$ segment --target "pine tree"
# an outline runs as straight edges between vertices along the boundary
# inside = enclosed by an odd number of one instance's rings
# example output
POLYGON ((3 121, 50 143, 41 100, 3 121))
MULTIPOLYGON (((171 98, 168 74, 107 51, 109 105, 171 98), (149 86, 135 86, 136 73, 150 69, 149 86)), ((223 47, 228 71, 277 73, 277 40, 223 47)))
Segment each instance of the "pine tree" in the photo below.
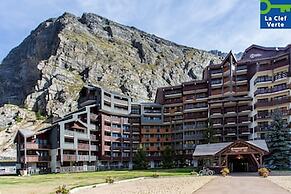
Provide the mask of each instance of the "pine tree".
POLYGON ((206 140, 206 141, 208 144, 213 143, 218 143, 219 141, 218 137, 216 137, 214 132, 212 123, 210 119, 209 119, 207 123, 207 127, 206 130, 203 131, 203 135, 206 140))
POLYGON ((173 168, 174 166, 174 151, 168 146, 163 150, 162 155, 162 162, 163 168, 173 168))
POLYGON ((142 149, 144 148, 139 148, 136 153, 133 159, 134 167, 136 169, 147 169, 148 163, 146 156, 146 154, 144 150, 142 149))
POLYGON ((291 154, 290 153, 290 129, 288 129, 283 119, 282 118, 282 112, 278 111, 275 111, 273 115, 273 120, 270 126, 270 131, 267 135, 267 142, 270 153, 270 154, 266 160, 266 163, 272 166, 276 169, 287 169, 290 165, 291 154))

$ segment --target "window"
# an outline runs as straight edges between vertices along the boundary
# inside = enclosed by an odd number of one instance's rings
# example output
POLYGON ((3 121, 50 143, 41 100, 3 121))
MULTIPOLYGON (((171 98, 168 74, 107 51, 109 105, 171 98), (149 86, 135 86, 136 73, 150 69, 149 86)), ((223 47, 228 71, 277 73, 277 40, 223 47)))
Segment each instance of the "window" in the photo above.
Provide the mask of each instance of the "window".
POLYGON ((247 66, 245 65, 239 65, 235 68, 238 70, 246 70, 247 68, 247 66))
POLYGON ((121 135, 120 133, 112 133, 112 137, 118 138, 122 136, 121 135))
POLYGON ((222 83, 222 80, 220 79, 212 79, 211 81, 211 85, 220 84, 222 83))
POLYGON ((280 72, 274 75, 274 80, 282 79, 283 78, 287 77, 287 72, 280 72))
POLYGON ((287 84, 285 83, 277 85, 274 86, 272 91, 275 92, 283 90, 287 88, 287 84))
POLYGON ((254 84, 260 83, 261 82, 265 82, 272 81, 272 77, 270 76, 264 75, 266 76, 260 76, 257 78, 256 79, 254 82, 254 84))
POLYGON ((112 124, 112 128, 121 128, 121 125, 119 124, 112 124))
POLYGON ((237 76, 236 79, 238 81, 242 81, 247 80, 247 77, 243 76, 237 76))
POLYGON ((215 74, 222 73, 222 69, 214 69, 210 71, 211 74, 215 74))
POLYGON ((108 97, 112 97, 110 96, 112 95, 106 92, 104 92, 104 95, 108 97))
POLYGON ((131 114, 140 114, 140 109, 137 107, 133 107, 131 110, 131 114))

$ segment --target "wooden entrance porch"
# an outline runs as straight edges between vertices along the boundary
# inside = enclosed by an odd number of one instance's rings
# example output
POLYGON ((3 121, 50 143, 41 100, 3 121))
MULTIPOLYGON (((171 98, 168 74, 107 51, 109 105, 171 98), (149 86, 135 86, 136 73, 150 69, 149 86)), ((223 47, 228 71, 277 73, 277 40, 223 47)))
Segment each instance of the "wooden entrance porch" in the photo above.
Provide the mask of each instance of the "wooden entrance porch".
POLYGON ((263 156, 268 154, 268 150, 265 140, 246 141, 242 140, 236 140, 238 141, 210 144, 197 145, 197 146, 194 152, 193 157, 197 161, 198 167, 204 166, 222 169, 220 168, 227 167, 233 172, 249 172, 256 171, 259 167, 263 166, 263 156))

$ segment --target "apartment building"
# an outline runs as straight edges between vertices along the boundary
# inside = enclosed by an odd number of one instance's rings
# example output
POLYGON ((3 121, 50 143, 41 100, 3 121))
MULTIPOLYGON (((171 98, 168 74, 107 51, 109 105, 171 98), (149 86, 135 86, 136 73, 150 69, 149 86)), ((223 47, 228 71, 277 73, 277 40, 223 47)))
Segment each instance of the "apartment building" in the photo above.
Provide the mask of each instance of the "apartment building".
POLYGON ((252 46, 246 49, 241 61, 239 63, 248 65, 249 70, 249 78, 250 89, 249 93, 253 100, 252 102, 253 110, 251 115, 253 119, 253 121, 250 127, 253 131, 253 138, 264 139, 266 133, 269 129, 268 127, 272 120, 272 114, 279 109, 283 114, 283 119, 290 125, 291 119, 290 115, 291 101, 290 93, 291 73, 291 55, 290 51, 291 45, 283 48, 269 48, 257 46, 252 46))
MULTIPOLYGON (((290 111, 291 106, 290 99, 291 45, 283 48, 270 48, 253 45, 246 49, 241 59, 237 61, 231 51, 220 64, 211 64, 203 71, 203 79, 187 82, 174 86, 158 88, 156 94, 155 102, 133 102, 130 97, 90 85, 84 87, 80 93, 79 103, 79 110, 70 114, 54 123, 51 127, 34 132, 24 129, 19 131, 15 139, 17 145, 18 161, 24 169, 29 169, 30 173, 81 171, 95 170, 99 168, 132 168, 134 155, 140 146, 145 150, 150 167, 158 167, 162 165, 162 155, 165 148, 170 147, 174 150, 176 157, 176 164, 183 163, 190 165, 198 161, 193 160, 193 154, 197 145, 209 143, 204 131, 210 127, 217 142, 240 142, 232 145, 250 145, 242 141, 248 141, 264 139, 269 126, 272 120, 272 114, 277 110, 283 111, 283 117, 290 127, 291 118, 290 111)), ((261 157, 267 152, 259 150, 258 156, 262 162, 261 157)), ((203 155, 200 149, 199 154, 203 155)))
POLYGON ((228 141, 233 141, 240 139, 248 140, 251 132, 249 127, 251 120, 250 113, 252 109, 251 105, 252 99, 249 95, 248 89, 249 87, 247 74, 248 70, 246 65, 242 64, 238 65, 234 57, 231 52, 230 52, 221 64, 215 64, 209 65, 205 72, 206 78, 209 84, 209 96, 208 100, 209 110, 209 117, 212 123, 215 134, 220 142, 228 141))

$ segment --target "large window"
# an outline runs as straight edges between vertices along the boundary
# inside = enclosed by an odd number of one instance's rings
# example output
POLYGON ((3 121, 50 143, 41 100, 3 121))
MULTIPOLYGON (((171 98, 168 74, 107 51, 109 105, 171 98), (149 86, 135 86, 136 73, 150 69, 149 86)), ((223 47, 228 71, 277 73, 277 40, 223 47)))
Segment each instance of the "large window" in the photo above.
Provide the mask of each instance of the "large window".
POLYGON ((268 75, 264 76, 260 76, 257 78, 256 79, 254 83, 256 84, 261 82, 265 82, 272 81, 272 77, 270 76, 266 76, 268 75))
POLYGON ((274 75, 274 80, 282 79, 283 78, 287 77, 287 72, 280 72, 274 75))

